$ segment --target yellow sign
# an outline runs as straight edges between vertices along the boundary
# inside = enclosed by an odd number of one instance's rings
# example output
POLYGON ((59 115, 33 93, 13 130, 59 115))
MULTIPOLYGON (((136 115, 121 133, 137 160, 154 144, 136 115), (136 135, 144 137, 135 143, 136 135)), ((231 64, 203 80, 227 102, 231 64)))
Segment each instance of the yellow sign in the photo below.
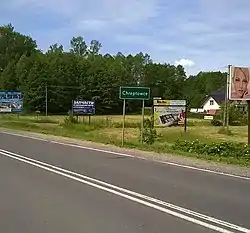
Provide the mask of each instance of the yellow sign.
POLYGON ((154 126, 157 127, 163 127, 175 125, 183 125, 185 124, 186 112, 186 101, 184 100, 154 100, 154 126))
POLYGON ((170 105, 170 100, 153 100, 153 105, 166 105, 164 106, 169 105, 170 105))
POLYGON ((153 100, 153 104, 156 105, 161 105, 168 106, 166 105, 175 106, 185 106, 186 104, 186 100, 153 100))

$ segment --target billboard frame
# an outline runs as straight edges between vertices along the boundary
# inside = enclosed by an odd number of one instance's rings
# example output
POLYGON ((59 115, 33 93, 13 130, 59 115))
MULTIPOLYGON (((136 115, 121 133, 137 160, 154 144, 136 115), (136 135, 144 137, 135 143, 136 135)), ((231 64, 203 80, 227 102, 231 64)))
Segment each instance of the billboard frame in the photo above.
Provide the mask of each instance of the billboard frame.
MULTIPOLYGON (((161 127, 161 126, 155 126, 155 107, 184 107, 185 111, 184 128, 184 132, 188 131, 187 130, 187 101, 186 99, 180 100, 161 100, 163 99, 158 100, 154 99, 153 102, 153 109, 154 123, 154 127, 161 127), (156 101, 162 102, 162 105, 161 103, 157 104, 155 104, 155 100, 156 101)), ((162 128, 163 127, 165 126, 162 126, 162 128)))
POLYGON ((250 67, 239 66, 235 66, 229 65, 228 68, 227 90, 227 95, 229 100, 232 101, 249 101, 250 99, 250 67), (238 84, 236 82, 238 81, 235 81, 235 72, 239 71, 238 70, 242 71, 240 72, 238 77, 239 79, 238 84), (239 95, 241 91, 244 91, 242 97, 239 97, 239 95), (235 89, 237 85, 239 85, 239 90, 235 90, 235 89), (246 86, 244 87, 244 83, 245 83, 247 82, 246 86), (241 88, 246 88, 246 90, 241 90, 243 89, 241 88), (244 99, 244 94, 246 94, 245 98, 244 99), (235 95, 235 97, 232 96, 235 95))
POLYGON ((22 113, 23 109, 23 94, 21 91, 13 90, 1 90, 0 93, 0 113, 4 114, 5 113, 14 114, 18 114, 22 113), (6 109, 6 111, 2 111, 2 109, 6 109), (4 106, 5 104, 6 108, 4 106), (5 95, 5 99, 4 97, 5 95), (17 97, 14 97, 15 96, 17 97))

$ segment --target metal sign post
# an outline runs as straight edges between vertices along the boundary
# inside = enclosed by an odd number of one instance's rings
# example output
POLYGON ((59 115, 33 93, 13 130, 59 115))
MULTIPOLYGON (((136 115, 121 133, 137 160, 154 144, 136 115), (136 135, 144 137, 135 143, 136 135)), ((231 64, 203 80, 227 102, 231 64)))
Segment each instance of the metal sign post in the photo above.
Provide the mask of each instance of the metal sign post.
POLYGON ((122 146, 124 146, 124 142, 125 126, 125 117, 126 101, 127 99, 132 100, 142 100, 142 113, 141 132, 141 142, 143 142, 143 138, 144 122, 145 103, 145 99, 146 100, 150 99, 150 88, 144 87, 120 87, 119 96, 119 98, 123 100, 123 117, 122 136, 122 146))

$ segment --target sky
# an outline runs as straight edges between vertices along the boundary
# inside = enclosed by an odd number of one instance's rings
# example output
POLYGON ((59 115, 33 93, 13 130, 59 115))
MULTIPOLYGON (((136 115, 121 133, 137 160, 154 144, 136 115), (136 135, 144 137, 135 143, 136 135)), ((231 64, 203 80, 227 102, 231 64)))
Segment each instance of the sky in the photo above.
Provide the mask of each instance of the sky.
POLYGON ((115 54, 120 51, 125 54, 148 53, 153 61, 163 63, 180 64, 185 67, 187 74, 195 74, 200 71, 211 71, 216 70, 227 71, 227 65, 250 66, 249 52, 250 48, 249 40, 250 36, 250 0, 125 0, 52 0, 0 0, 0 25, 11 23, 17 31, 30 36, 37 41, 39 48, 46 51, 51 44, 58 43, 63 45, 65 49, 69 49, 69 41, 74 36, 83 36, 88 43, 93 39, 100 41, 102 45, 101 53, 108 53, 115 54))

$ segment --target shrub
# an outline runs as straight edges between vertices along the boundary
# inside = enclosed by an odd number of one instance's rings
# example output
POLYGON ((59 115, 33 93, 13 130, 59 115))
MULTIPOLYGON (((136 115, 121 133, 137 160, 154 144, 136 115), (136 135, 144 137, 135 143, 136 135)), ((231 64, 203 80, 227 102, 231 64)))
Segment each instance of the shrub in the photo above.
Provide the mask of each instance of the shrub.
POLYGON ((243 143, 225 142, 212 143, 208 144, 201 142, 198 139, 194 141, 185 141, 177 140, 172 147, 173 149, 181 151, 199 154, 210 155, 215 156, 226 157, 230 157, 243 158, 250 159, 250 147, 247 145, 243 143))
POLYGON ((211 124, 214 126, 222 126, 223 124, 223 122, 222 121, 217 119, 213 119, 212 121, 211 119, 211 124))
POLYGON ((78 122, 76 118, 71 114, 70 114, 64 118, 64 124, 66 125, 73 124, 77 124, 78 122))
MULTIPOLYGON (((240 107, 236 105, 238 104, 232 103, 229 108, 229 125, 234 126, 243 126, 248 124, 247 113, 240 108, 240 107)), ((222 120, 224 116, 225 108, 225 104, 222 104, 221 109, 219 112, 219 116, 218 117, 222 120)))
MULTIPOLYGON (((145 143, 151 145, 156 141, 157 137, 157 133, 155 128, 154 127, 154 121, 153 116, 149 119, 145 119, 144 122, 143 135, 142 139, 143 143, 145 143)), ((141 135, 141 131, 143 130, 140 130, 140 137, 141 135)))
POLYGON ((188 118, 201 119, 205 118, 204 117, 204 114, 202 113, 196 113, 188 112, 188 118))

